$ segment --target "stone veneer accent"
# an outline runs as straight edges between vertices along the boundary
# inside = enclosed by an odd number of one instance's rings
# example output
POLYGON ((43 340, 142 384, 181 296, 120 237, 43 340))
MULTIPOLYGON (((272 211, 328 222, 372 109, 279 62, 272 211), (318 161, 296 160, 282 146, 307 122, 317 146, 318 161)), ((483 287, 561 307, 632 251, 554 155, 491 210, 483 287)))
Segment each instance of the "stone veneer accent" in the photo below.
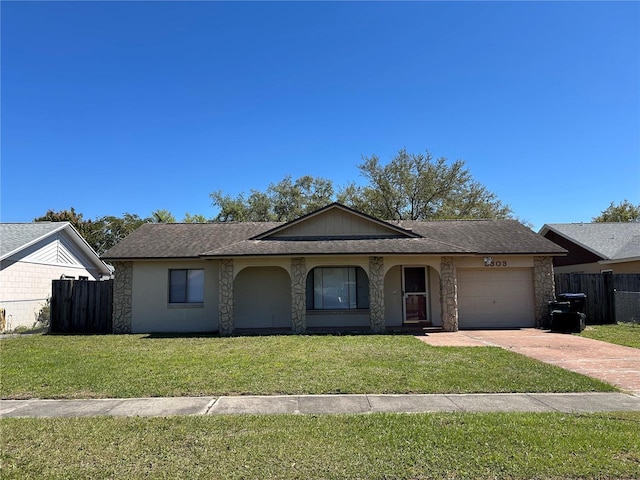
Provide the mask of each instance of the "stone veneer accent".
POLYGON ((113 333, 131 333, 132 313, 132 292, 133 266, 133 262, 114 262, 115 273, 113 295, 113 333))
POLYGON ((535 320, 536 328, 546 324, 549 319, 549 311, 548 302, 555 300, 555 290, 554 275, 552 257, 544 256, 537 256, 533 258, 534 264, 534 284, 535 306, 535 320))
POLYGON ((372 333, 381 333, 385 331, 385 317, 384 294, 384 262, 383 257, 377 257, 373 256, 369 258, 369 284, 370 306, 370 324, 372 333))
POLYGON ((219 263, 219 309, 218 313, 219 317, 219 334, 225 336, 232 335, 234 328, 234 309, 233 304, 234 300, 233 283, 233 259, 222 259, 219 263))
POLYGON ((291 258, 291 291, 292 325, 292 331, 299 334, 305 332, 306 328, 306 286, 307 272, 306 263, 304 258, 291 258))
POLYGON ((453 257, 441 257, 440 299, 442 311, 443 330, 447 331, 458 331, 458 299, 457 274, 454 259, 453 257))

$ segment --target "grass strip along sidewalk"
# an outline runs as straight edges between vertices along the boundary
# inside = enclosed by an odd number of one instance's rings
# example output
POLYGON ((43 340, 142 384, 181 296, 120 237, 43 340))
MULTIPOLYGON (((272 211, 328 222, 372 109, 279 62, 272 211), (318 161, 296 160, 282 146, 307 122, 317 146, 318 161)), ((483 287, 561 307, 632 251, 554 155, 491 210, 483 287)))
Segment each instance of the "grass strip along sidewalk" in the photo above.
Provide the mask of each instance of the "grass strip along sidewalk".
POLYGON ((1 422, 3 443, 0 474, 3 479, 96 478, 251 478, 322 479, 460 478, 547 479, 570 478, 627 479, 640 477, 640 412, 629 413, 570 415, 556 413, 534 414, 511 413, 493 414, 402 414, 294 416, 290 415, 215 417, 117 418, 5 419, 1 422))
POLYGON ((614 391, 614 386, 498 348, 486 347, 462 348, 429 346, 411 336, 393 335, 233 337, 174 337, 131 335, 77 336, 38 335, 3 339, 0 345, 2 357, 0 395, 4 398, 120 398, 168 396, 376 393, 466 393, 614 391))
MULTIPOLYGON (((577 415, 555 413, 306 415, 263 415, 144 418, 121 417, 0 419, 0 477, 4 479, 95 478, 345 478, 506 478, 640 478, 640 412, 577 415)), ((80 398, 249 394, 555 392, 614 391, 610 385, 497 348, 487 347, 458 348, 431 347, 410 336, 371 336, 171 337, 132 335, 112 336, 65 336, 48 335, 2 339, 1 392, 3 398, 80 398)))

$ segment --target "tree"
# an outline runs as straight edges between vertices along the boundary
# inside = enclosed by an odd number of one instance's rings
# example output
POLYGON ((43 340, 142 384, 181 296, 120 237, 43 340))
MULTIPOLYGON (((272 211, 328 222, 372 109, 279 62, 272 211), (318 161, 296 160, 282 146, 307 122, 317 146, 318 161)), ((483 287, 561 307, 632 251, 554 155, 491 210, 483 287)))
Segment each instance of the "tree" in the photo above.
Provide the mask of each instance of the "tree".
POLYGON ((114 246, 131 233, 143 224, 152 222, 152 218, 141 218, 136 214, 124 213, 122 217, 108 216, 101 217, 95 220, 94 224, 96 227, 92 236, 91 241, 87 240, 97 253, 101 254, 114 246))
POLYGON ((392 220, 408 219, 413 220, 498 218, 512 218, 512 209, 498 200, 497 196, 473 178, 461 159, 449 164, 446 158, 434 159, 431 154, 410 154, 403 149, 387 164, 383 166, 377 156, 365 157, 358 167, 369 184, 362 186, 351 183, 342 188, 335 195, 332 181, 303 175, 293 183, 289 175, 277 184, 270 184, 266 192, 252 190, 247 198, 243 193, 235 197, 216 191, 210 194, 214 206, 220 209, 215 221, 288 221, 322 207, 335 200, 353 208, 381 219, 392 220))
POLYGON ((358 167, 370 184, 360 187, 352 183, 342 190, 338 196, 340 202, 376 217, 389 220, 417 220, 495 218, 509 218, 513 215, 510 207, 502 204, 495 195, 474 179, 461 159, 449 164, 444 157, 435 160, 429 152, 425 154, 410 154, 403 149, 387 164, 383 166, 377 156, 365 157, 358 167))
POLYGON ((33 220, 35 222, 43 222, 47 221, 52 222, 70 222, 78 232, 84 235, 89 228, 87 224, 92 222, 83 220, 83 214, 77 213, 72 206, 69 210, 63 210, 57 211, 51 210, 47 210, 46 214, 33 220))
POLYGON ((183 221, 183 223, 206 223, 209 221, 203 215, 199 214, 192 215, 187 212, 184 216, 183 221))
POLYGON ((44 221, 66 221, 70 222, 93 249, 100 255, 120 241, 130 233, 143 224, 152 222, 151 218, 141 218, 135 214, 125 213, 122 217, 108 216, 99 217, 94 220, 84 220, 83 214, 79 213, 77 213, 73 207, 69 210, 62 210, 58 212, 49 209, 44 216, 34 219, 35 222, 44 221))
POLYGON ((593 222, 640 222, 640 204, 634 205, 626 199, 617 205, 611 202, 608 208, 602 211, 600 215, 592 219, 593 222))
POLYGON ((175 223, 176 221, 175 217, 172 213, 167 210, 159 209, 152 212, 152 223, 175 223))
POLYGON ((97 251, 94 244, 94 240, 100 227, 90 220, 84 220, 82 213, 77 213, 73 207, 68 210, 59 210, 61 211, 47 210, 45 215, 34 219, 33 222, 42 222, 46 221, 55 222, 69 222, 88 243, 97 251))
POLYGON ((215 191, 210 194, 213 206, 219 208, 219 212, 215 219, 217 221, 289 221, 320 208, 333 201, 334 197, 332 181, 318 177, 304 176, 293 182, 289 175, 279 182, 270 184, 266 192, 251 190, 250 195, 247 197, 242 193, 235 197, 225 194, 221 191, 215 191))

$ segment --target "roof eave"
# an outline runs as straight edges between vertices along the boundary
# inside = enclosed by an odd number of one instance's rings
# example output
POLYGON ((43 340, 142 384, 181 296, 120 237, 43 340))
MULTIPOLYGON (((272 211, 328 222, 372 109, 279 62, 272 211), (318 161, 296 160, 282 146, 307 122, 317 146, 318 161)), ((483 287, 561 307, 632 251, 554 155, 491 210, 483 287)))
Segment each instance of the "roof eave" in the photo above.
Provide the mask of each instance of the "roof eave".
POLYGON ((607 260, 607 257, 603 253, 596 250, 591 247, 576 240, 575 238, 567 236, 566 234, 556 229, 549 225, 545 224, 542 228, 539 233, 540 235, 544 236, 544 234, 550 231, 560 236, 578 246, 586 250, 603 259, 603 260, 607 260))
POLYGON ((100 258, 104 261, 117 262, 140 261, 165 260, 197 260, 203 258, 202 256, 147 256, 125 257, 104 257, 104 256, 100 258))
POLYGON ((414 256, 418 255, 431 256, 455 256, 453 257, 468 256, 503 255, 514 256, 566 256, 566 253, 552 252, 499 252, 495 251, 477 252, 455 252, 445 251, 421 252, 375 251, 377 252, 366 251, 364 252, 317 252, 295 253, 263 253, 259 254, 249 253, 226 253, 214 254, 212 253, 202 254, 199 258, 206 260, 211 260, 225 258, 248 258, 271 257, 289 257, 312 256, 378 256, 382 255, 395 256, 414 256))
POLYGON ((73 232, 80 247, 88 258, 96 265, 101 273, 107 275, 111 275, 112 271, 76 229, 69 222, 67 226, 71 232, 73 232))
POLYGON ((631 262, 640 261, 640 256, 634 256, 636 257, 632 257, 613 259, 607 259, 599 261, 597 262, 600 264, 615 264, 631 262))

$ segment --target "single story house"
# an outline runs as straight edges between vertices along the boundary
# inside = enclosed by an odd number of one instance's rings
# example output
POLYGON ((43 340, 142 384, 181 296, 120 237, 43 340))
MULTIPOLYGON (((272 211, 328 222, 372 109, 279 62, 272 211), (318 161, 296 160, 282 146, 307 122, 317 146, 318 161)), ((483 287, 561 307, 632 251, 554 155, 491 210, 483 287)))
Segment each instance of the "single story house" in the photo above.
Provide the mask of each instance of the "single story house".
POLYGON ((255 222, 192 224, 145 224, 103 255, 103 259, 115 263, 114 332, 218 332, 225 336, 244 329, 286 329, 298 333, 320 328, 366 328, 376 333, 413 324, 439 326, 450 332, 462 328, 506 328, 533 327, 545 320, 554 292, 552 257, 565 254, 565 250, 514 220, 445 221, 422 222, 414 221, 385 222, 336 203, 287 223, 255 222))
POLYGON ((36 321, 39 312, 51 296, 52 288, 52 280, 63 278, 73 278, 81 280, 98 280, 111 277, 111 270, 101 259, 69 222, 41 222, 37 223, 0 223, 0 309, 4 310, 5 325, 3 330, 12 330, 18 327, 32 327, 36 321))
POLYGON ((588 223, 545 224, 539 233, 568 251, 567 255, 563 257, 554 257, 554 265, 556 273, 592 273, 611 272, 615 274, 640 273, 640 223, 633 222, 601 223, 588 223))

